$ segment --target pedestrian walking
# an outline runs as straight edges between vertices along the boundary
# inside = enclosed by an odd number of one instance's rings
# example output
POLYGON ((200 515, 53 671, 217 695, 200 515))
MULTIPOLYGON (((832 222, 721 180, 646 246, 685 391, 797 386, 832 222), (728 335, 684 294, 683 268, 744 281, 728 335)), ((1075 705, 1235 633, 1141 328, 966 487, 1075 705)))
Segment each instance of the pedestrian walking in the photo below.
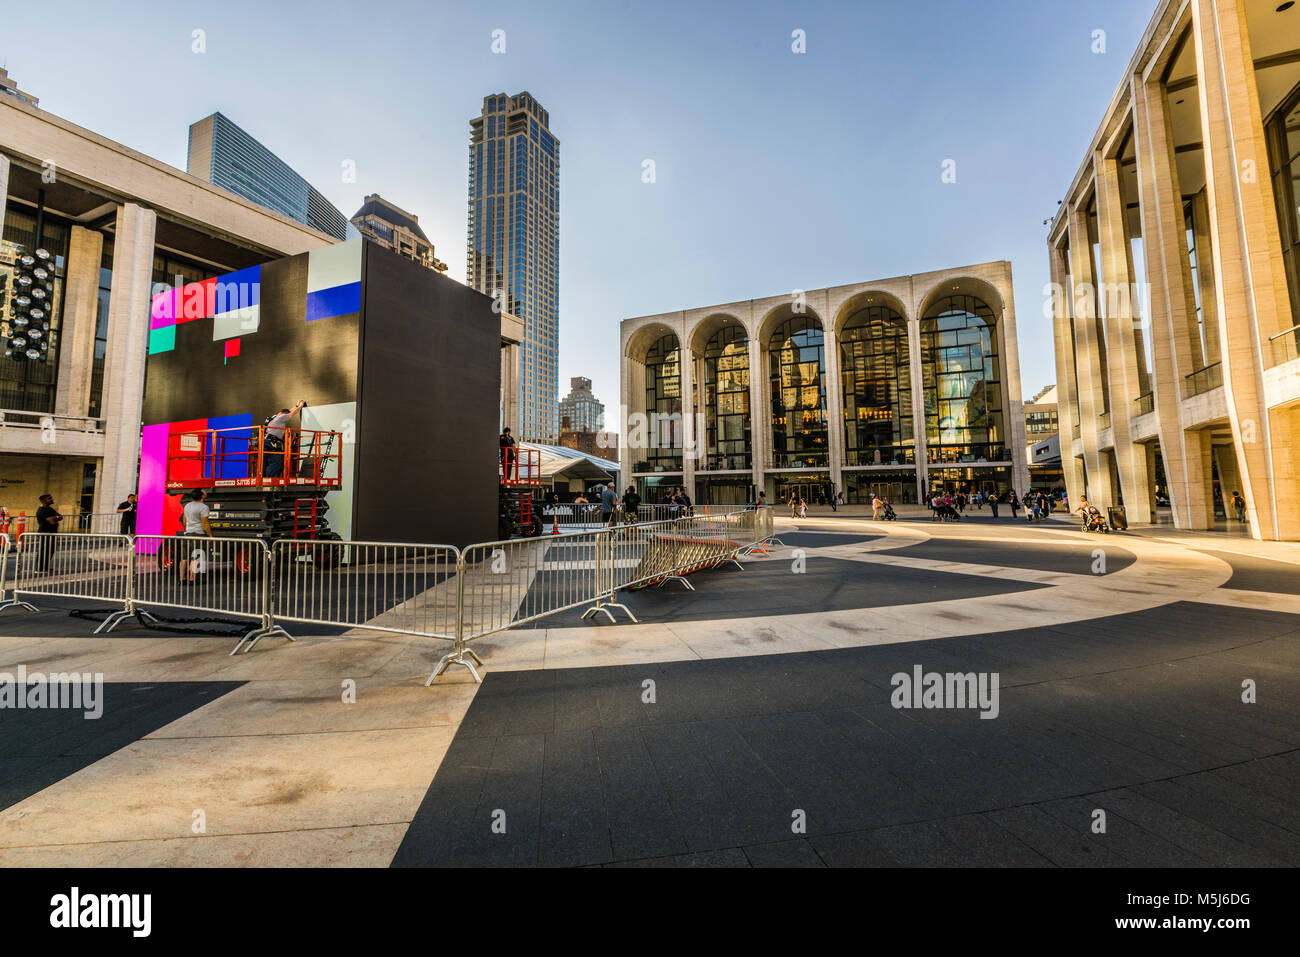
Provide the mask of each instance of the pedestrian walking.
POLYGON ((608 526, 613 526, 615 522, 615 508, 617 500, 614 486, 612 482, 601 490, 600 501, 602 523, 608 526))
POLYGON ((1017 512, 1020 507, 1020 503, 1014 490, 1011 490, 1008 498, 1008 504, 1012 513, 1013 521, 1018 517, 1017 512))
POLYGON ((988 496, 988 501, 992 517, 996 521, 999 517, 999 496, 995 493, 990 493, 988 496))
MULTIPOLYGON (((190 493, 191 501, 184 506, 182 514, 183 528, 181 535, 185 537, 213 537, 209 521, 210 508, 204 502, 206 494, 201 488, 190 493)), ((198 550, 197 546, 179 556, 180 580, 182 584, 194 584, 195 574, 202 569, 201 560, 194 558, 194 552, 198 550)))
POLYGON ((873 521, 879 521, 884 504, 877 492, 873 497, 872 501, 873 517, 873 521))
POLYGON ((1237 518, 1238 522, 1245 523, 1245 517, 1246 503, 1240 492, 1235 490, 1232 494, 1232 502, 1237 518))

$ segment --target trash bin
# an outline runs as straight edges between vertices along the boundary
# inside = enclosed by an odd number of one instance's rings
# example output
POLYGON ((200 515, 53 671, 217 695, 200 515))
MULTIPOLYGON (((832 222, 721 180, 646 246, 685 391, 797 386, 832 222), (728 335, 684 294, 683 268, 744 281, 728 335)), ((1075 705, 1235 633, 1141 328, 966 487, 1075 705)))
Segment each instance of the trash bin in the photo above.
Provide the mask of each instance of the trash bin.
POLYGON ((1108 509, 1108 517, 1111 528, 1115 530, 1127 530, 1128 526, 1124 506, 1110 506, 1108 509))

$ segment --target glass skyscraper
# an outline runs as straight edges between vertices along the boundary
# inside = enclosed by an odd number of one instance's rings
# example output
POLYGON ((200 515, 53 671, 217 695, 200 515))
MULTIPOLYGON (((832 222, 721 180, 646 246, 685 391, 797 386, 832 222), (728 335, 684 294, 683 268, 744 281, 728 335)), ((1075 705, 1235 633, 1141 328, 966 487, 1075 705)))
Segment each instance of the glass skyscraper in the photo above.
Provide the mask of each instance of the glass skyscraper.
POLYGON ((258 204, 341 240, 351 239, 360 234, 347 218, 318 191, 267 148, 222 114, 216 113, 189 126, 187 172, 258 204))
POLYGON ((482 114, 471 121, 468 200, 467 281, 476 290, 501 299, 503 309, 521 318, 525 329, 521 361, 520 412, 521 438, 554 443, 558 435, 558 190, 559 144, 548 128, 548 112, 527 92, 512 96, 497 94, 484 97, 482 114))

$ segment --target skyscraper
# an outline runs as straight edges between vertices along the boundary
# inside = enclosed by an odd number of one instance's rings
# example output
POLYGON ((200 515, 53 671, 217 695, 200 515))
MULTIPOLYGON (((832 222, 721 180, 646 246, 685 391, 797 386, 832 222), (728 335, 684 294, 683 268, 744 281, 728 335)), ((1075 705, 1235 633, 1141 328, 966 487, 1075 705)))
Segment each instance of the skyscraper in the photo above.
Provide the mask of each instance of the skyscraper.
POLYGON ((604 428, 604 405, 592 393, 592 380, 584 377, 574 377, 570 379, 571 391, 559 404, 559 413, 562 425, 567 418, 568 424, 566 428, 577 431, 598 431, 604 428))
POLYGON ((482 114, 471 121, 468 204, 467 281, 476 290, 500 298, 500 308, 521 318, 525 326, 521 365, 520 426, 523 439, 554 443, 558 432, 558 196, 559 144, 548 128, 549 113, 527 92, 512 96, 497 94, 484 97, 482 114))
POLYGON ((352 224, 367 238, 379 244, 440 273, 445 273, 448 267, 446 263, 437 259, 433 245, 418 224, 418 217, 396 206, 376 193, 365 196, 363 205, 351 218, 352 224))
POLYGON ((341 240, 353 238, 359 234, 346 217, 319 192, 282 160, 249 134, 218 112, 191 125, 189 131, 187 170, 190 174, 341 240))

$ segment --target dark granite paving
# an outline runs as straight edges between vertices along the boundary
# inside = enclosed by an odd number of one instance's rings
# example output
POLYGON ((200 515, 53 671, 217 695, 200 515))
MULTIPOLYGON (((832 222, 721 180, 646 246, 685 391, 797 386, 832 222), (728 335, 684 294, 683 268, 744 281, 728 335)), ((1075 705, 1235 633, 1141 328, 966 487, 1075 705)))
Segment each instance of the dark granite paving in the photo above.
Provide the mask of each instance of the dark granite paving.
POLYGON ((817 548, 859 544, 880 539, 882 535, 803 531, 788 532, 777 530, 777 536, 783 544, 792 548, 817 548))
POLYGON ((1133 564, 1136 558, 1132 553, 1118 546, 1113 538, 1104 538, 1078 543, 1056 543, 1047 538, 1044 543, 998 542, 932 538, 923 542, 889 550, 890 554, 938 561, 980 564, 1078 574, 1093 574, 1094 550, 1101 549, 1105 552, 1107 574, 1116 572, 1133 564))
MULTIPOLYGON (((936 572, 813 556, 803 558, 805 571, 796 575, 792 570, 793 557, 787 551, 775 560, 749 562, 743 570, 728 564, 689 575, 694 592, 677 583, 620 592, 618 600, 629 607, 639 619, 660 622, 746 618, 814 611, 837 611, 1033 591, 1046 586, 983 576, 936 572)), ((521 626, 540 628, 609 625, 603 615, 582 621, 582 607, 521 626)), ((532 588, 540 593, 563 594, 566 573, 543 571, 536 576, 532 588)))
POLYGON ((1300 594, 1300 565, 1233 553, 1204 549, 1197 549, 1211 556, 1227 562, 1233 569, 1232 577, 1221 587, 1230 589, 1291 594, 1300 594))
POLYGON ((1300 616, 1185 603, 1068 626, 825 652, 549 671, 489 672, 393 860, 394 866, 589 865, 698 866, 1143 866, 1300 865, 1300 616), (934 672, 999 672, 999 715, 990 721, 970 709, 894 709, 891 678, 916 666, 934 672), (1242 680, 1257 682, 1258 704, 1240 702, 1242 680), (1105 834, 1091 830, 1098 809, 1105 813, 1105 834), (647 679, 654 682, 655 703, 643 702, 647 679))
MULTIPOLYGON (((9 807, 240 686, 244 682, 175 682, 153 683, 103 683, 102 715, 88 720, 85 708, 0 709, 0 810, 9 807)), ((38 656, 0 666, 0 671, 17 678, 17 664, 26 664, 29 674, 42 671, 38 656)))
MULTIPOLYGON (((233 643, 240 635, 258 624, 257 620, 175 607, 146 607, 161 620, 157 627, 147 628, 133 620, 125 622, 106 635, 94 636, 93 632, 109 611, 122 606, 80 599, 24 595, 40 611, 33 613, 14 608, 0 612, 0 637, 19 638, 62 638, 75 637, 132 638, 176 638, 193 637, 202 630, 209 629, 230 638, 233 643), (93 613, 96 617, 89 619, 71 616, 73 609, 93 613)), ((345 633, 347 628, 280 621, 281 626, 293 636, 329 636, 345 633)))

